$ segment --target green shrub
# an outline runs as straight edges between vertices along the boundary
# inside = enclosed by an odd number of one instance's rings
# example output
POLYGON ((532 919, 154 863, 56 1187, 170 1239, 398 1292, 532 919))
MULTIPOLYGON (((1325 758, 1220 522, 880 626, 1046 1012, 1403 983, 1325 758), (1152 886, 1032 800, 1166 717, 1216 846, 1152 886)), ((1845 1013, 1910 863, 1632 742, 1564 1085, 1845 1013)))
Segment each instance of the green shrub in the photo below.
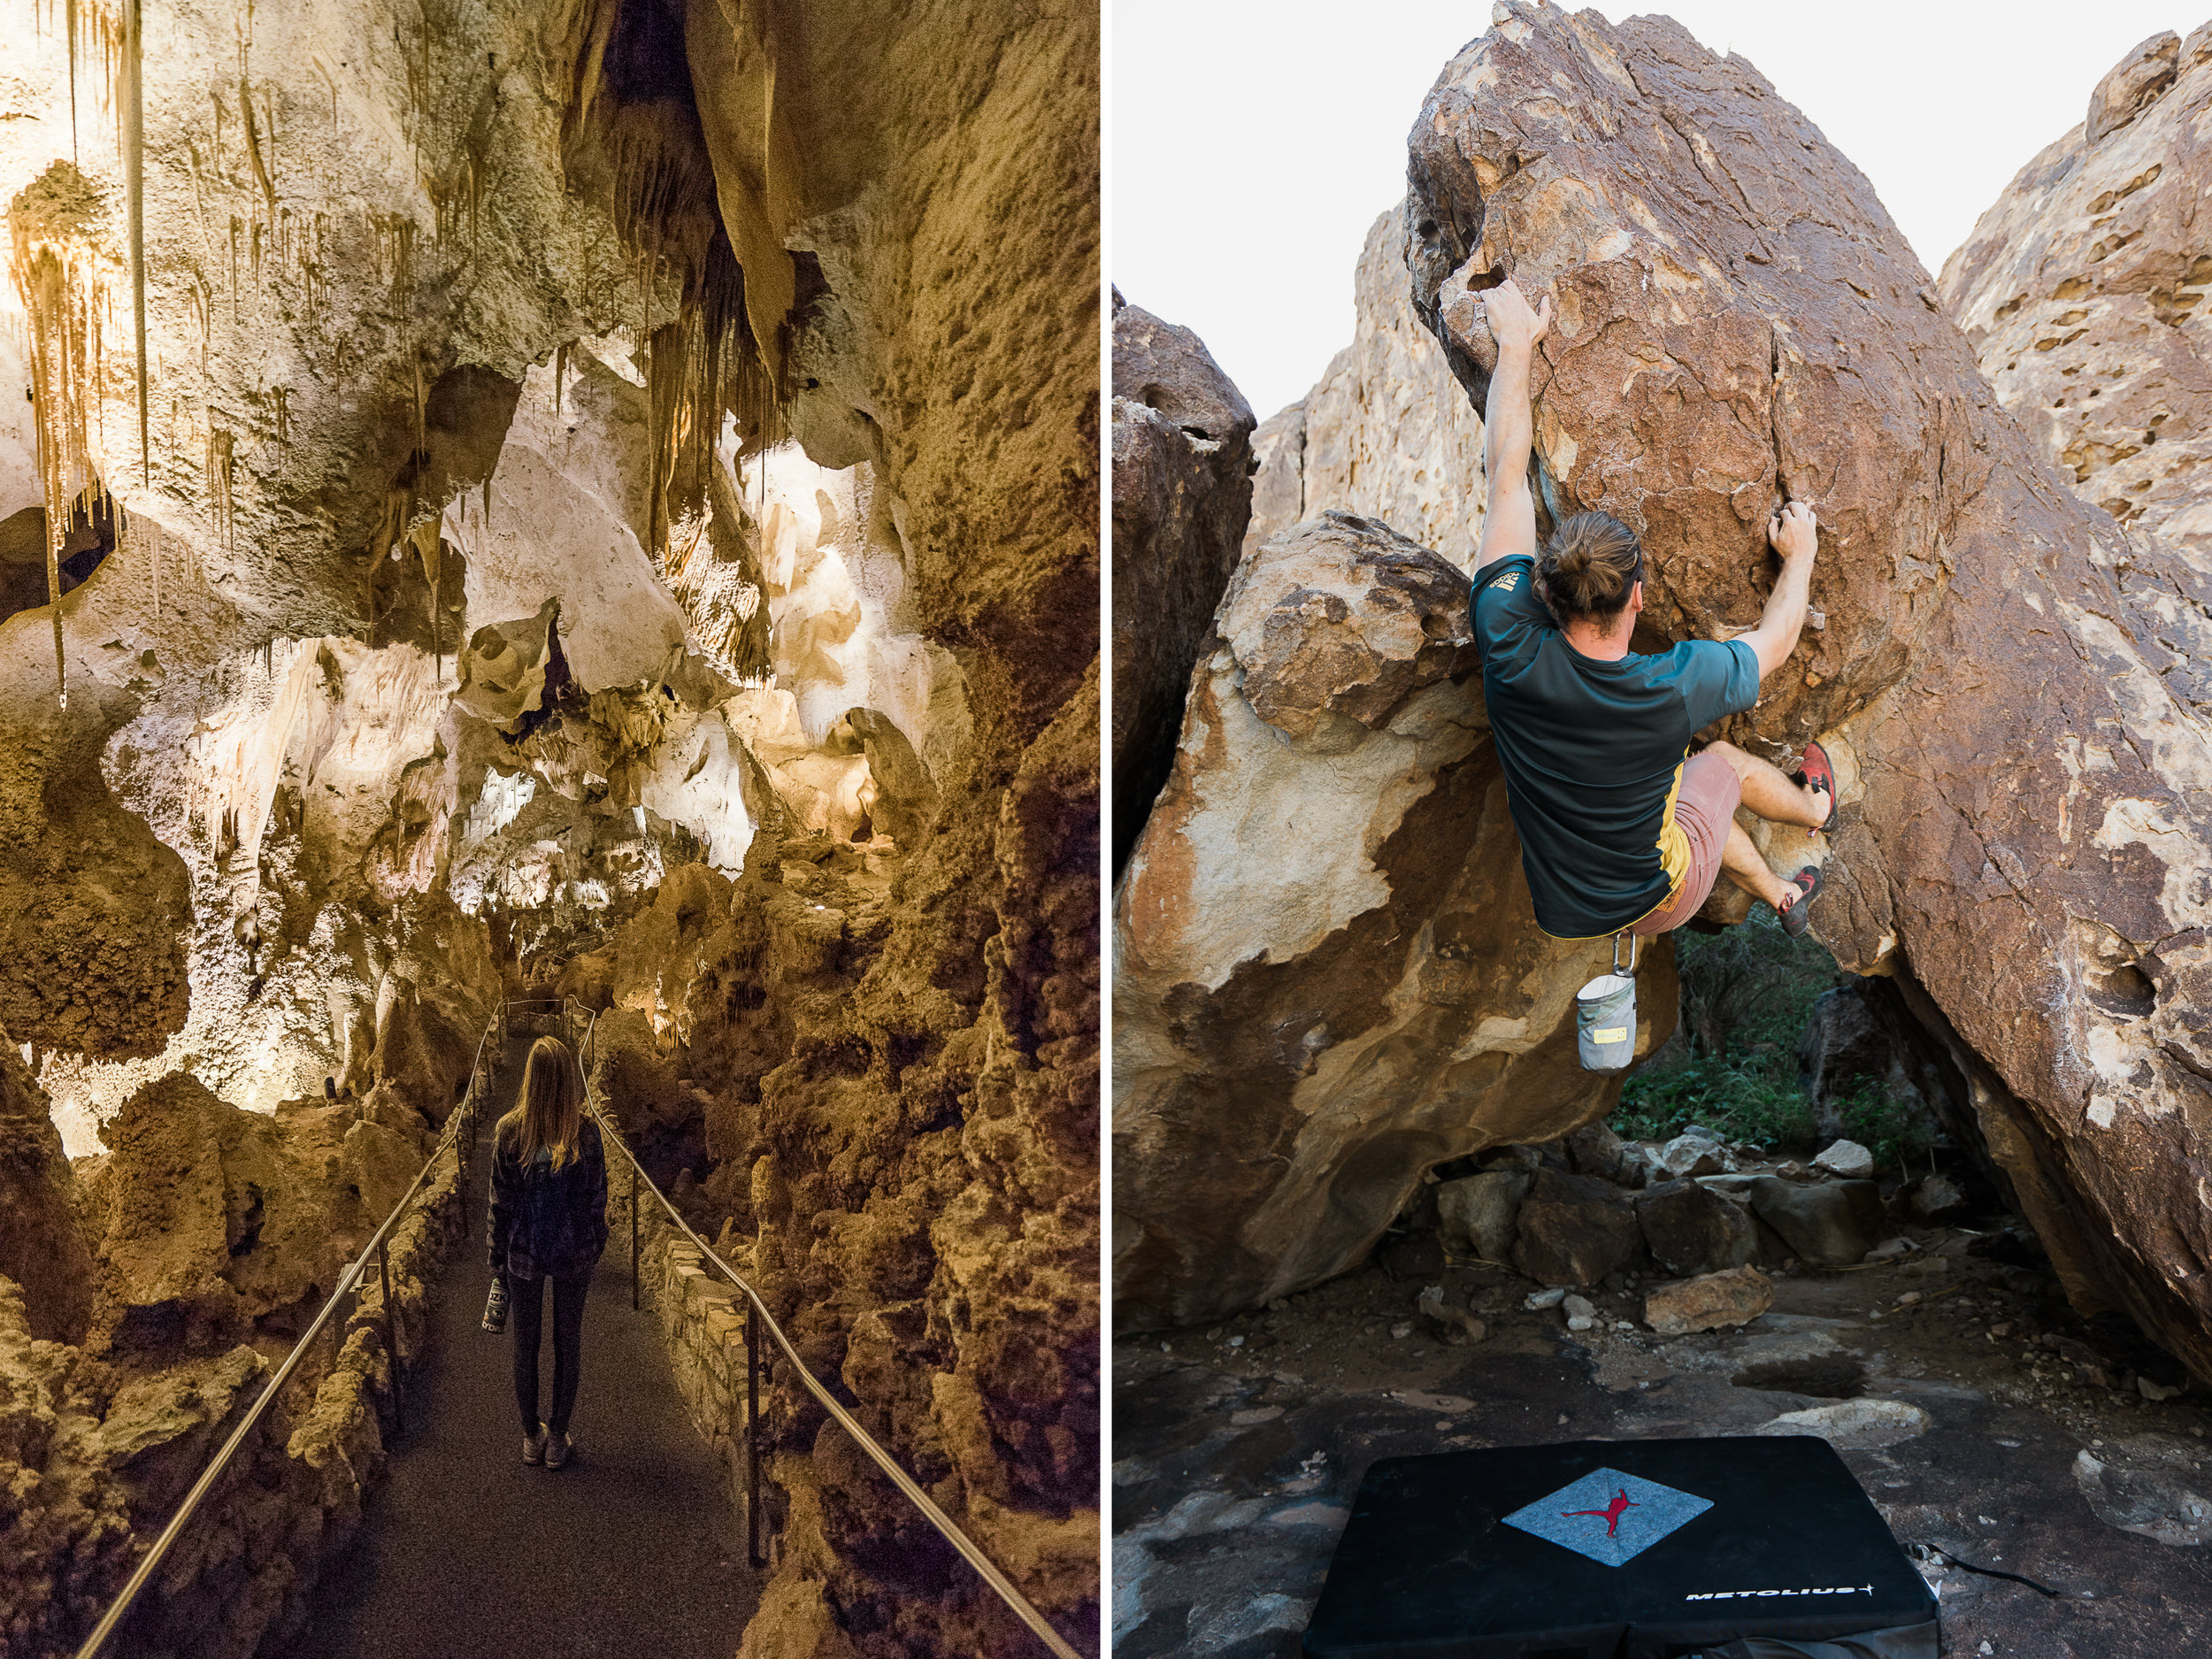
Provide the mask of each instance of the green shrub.
POLYGON ((1746 923, 1717 934, 1682 932, 1674 935, 1681 990, 1681 1025, 1677 1036, 1627 1080, 1613 1123, 1617 1133, 1635 1138, 1664 1140, 1694 1121, 1730 1140, 1798 1151, 1809 1150, 1816 1130, 1810 1104, 1798 1086, 1797 1046, 1816 997, 1839 981, 1832 957, 1810 936, 1791 939, 1770 911, 1757 905, 1746 923))

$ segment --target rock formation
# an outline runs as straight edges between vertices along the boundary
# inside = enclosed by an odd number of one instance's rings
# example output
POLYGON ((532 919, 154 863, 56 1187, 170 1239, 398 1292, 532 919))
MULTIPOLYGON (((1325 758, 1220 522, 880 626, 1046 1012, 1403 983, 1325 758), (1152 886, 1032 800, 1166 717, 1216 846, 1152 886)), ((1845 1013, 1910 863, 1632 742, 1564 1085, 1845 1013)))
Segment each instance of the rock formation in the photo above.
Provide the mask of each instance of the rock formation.
POLYGON ((1169 772, 1188 680, 1239 554, 1253 499, 1253 417, 1247 403, 1194 334, 1126 303, 1114 294, 1113 511, 1114 584, 1113 660, 1114 868, 1119 872, 1169 772))
MULTIPOLYGON (((1475 674, 1463 575, 1450 563, 1380 525, 1333 512, 1275 537, 1242 560, 1215 621, 1217 646, 1194 675, 1177 764, 1117 893, 1115 1176, 1117 1313, 1126 1329, 1197 1321, 1310 1284, 1358 1261, 1404 1205, 1430 1166, 1495 1143, 1545 1140, 1602 1114, 1618 1097, 1619 1079, 1582 1072, 1576 1057, 1571 998, 1605 964, 1606 942, 1557 948, 1536 929, 1475 674)), ((1647 1053, 1672 1029, 1671 954, 1651 951, 1641 976, 1637 1052, 1647 1053)))
POLYGON ((1996 393, 2081 498, 2110 511, 2136 541, 2150 536, 2180 556, 2169 568, 2182 589, 2160 606, 2162 632, 2186 662, 2163 676, 2177 695, 2200 706, 2212 698, 2202 668, 2212 641, 2202 618, 2203 577, 2212 572, 2212 518, 2204 510, 2212 445, 2212 397, 2200 366, 2211 323, 2198 311, 2212 282, 2212 261, 2198 232, 2199 205, 2212 165, 2200 126, 2212 95, 2212 24, 2181 40, 2170 32, 2145 43, 2105 77, 2092 97, 2090 117, 2032 158, 1946 263, 1939 286, 1946 310, 1964 331, 1996 393))
MULTIPOLYGON (((1665 19, 1624 23, 1507 0, 1493 29, 1446 67, 1412 131, 1407 259, 1414 302, 1478 404, 1492 353, 1475 293, 1508 273, 1559 306, 1534 375, 1539 517, 1601 507, 1638 525, 1652 560, 1643 638, 1652 644, 1750 626, 1774 572, 1762 527, 1786 495, 1815 499, 1824 525, 1813 625, 1757 708, 1724 734, 1778 759, 1818 735, 1840 764, 1843 810, 1815 929, 1847 969, 1889 976, 1966 1076, 1978 1128, 2078 1307, 2119 1306, 2200 1374, 2212 1377, 2212 1248, 2203 1010, 2212 999, 2212 899, 2203 891, 2211 757, 2201 719, 2170 681, 2180 660, 2153 624, 2177 583, 2051 481, 2033 448, 1996 402, 1929 281, 1861 176, 1741 58, 1717 59, 1665 19)), ((1236 1181, 1194 1159, 1187 1179, 1141 1141, 1122 1157, 1160 1192, 1122 1291, 1149 1315, 1183 1318, 1327 1270, 1302 1243, 1335 1220, 1308 1206, 1298 1235, 1268 1230, 1263 1194, 1294 1142, 1218 1111, 1211 1131, 1236 1181)), ((1221 1086, 1240 1070, 1213 1061, 1198 1014, 1231 974, 1269 972, 1263 942, 1228 941, 1203 966, 1167 965, 1149 1000, 1179 1017, 1153 1024, 1163 1058, 1221 1086)), ((1437 1046, 1444 1053, 1527 1012, 1521 987, 1576 978, 1575 948, 1551 945, 1493 904, 1484 917, 1528 957, 1505 996, 1471 996, 1437 1046)), ((1569 1073, 1553 1094, 1518 1083, 1519 1136, 1559 1133, 1592 1111, 1587 1082, 1569 1073)), ((1386 918, 1379 885, 1356 865, 1336 881, 1337 910, 1315 916, 1345 943, 1386 918)), ((1363 1175, 1362 1140, 1300 1114, 1301 1157, 1363 1175)), ((1227 752, 1206 681, 1198 684, 1182 764, 1227 752)), ((1288 1046, 1318 1028, 1317 1006, 1298 1019, 1248 1016, 1245 1040, 1288 1046)), ((1376 1154, 1385 1191, 1404 1191, 1432 1152, 1419 1142, 1376 1154)), ((1399 956, 1373 952, 1345 971, 1360 986, 1395 983, 1399 956)), ((1395 1082, 1344 1093, 1346 1118, 1395 1106, 1395 1082)), ((1123 949, 1139 964, 1148 915, 1125 904, 1123 949)), ((1297 1061, 1328 1077, 1334 1055, 1324 1035, 1297 1061)), ((1191 902, 1180 910, 1234 918, 1256 905, 1191 902)), ((1133 1133, 1161 1119, 1124 1096, 1133 1133)), ((1325 831, 1284 845, 1359 846, 1325 831)), ((1363 798, 1404 810, 1372 780, 1363 798)))
MULTIPOLYGON (((0 998, 112 1253, 81 1291, 67 1264, 34 1261, 0 1228, 0 1273, 21 1271, 35 1336, 89 1321, 85 1362, 150 1368, 180 1340, 282 1333, 356 1213, 317 1183, 361 1186, 361 1206, 418 1164, 502 985, 545 984, 649 913, 665 890, 683 924, 642 940, 675 956, 586 984, 646 1007, 703 1058, 686 1097, 712 1120, 710 1227, 757 1226, 764 1278, 833 1375, 869 1333, 925 1326, 871 1423, 1072 1632, 1095 1603, 1096 27, 1001 6, 904 15, 895 30, 865 8, 495 0, 463 19, 373 4, 334 35, 324 11, 291 4, 149 13, 142 59, 59 25, 11 32, 0 198, 12 205, 0 364, 39 396, 0 407, 0 998), (143 142, 119 154, 104 65, 143 61, 143 142), (147 397, 142 449, 129 199, 143 180, 147 397), (831 918, 813 872, 857 871, 869 891, 831 918), (144 1195, 157 1164, 177 1171, 173 1216, 144 1195), (743 1046, 756 1021, 785 1043, 772 1056, 743 1046), (669 999, 705 985, 680 1036, 669 999)), ((930 1556, 930 1597, 912 1595, 882 1543, 927 1554, 908 1512, 786 1378, 775 1388, 775 1479, 784 1545, 772 1607, 801 1610, 751 1640, 780 1655, 821 1650, 1012 1653, 1030 1640, 964 1567, 930 1556)), ((374 1353, 255 1479, 312 1509, 356 1502, 375 1463, 374 1353)), ((29 1128, 8 1132, 5 1180, 50 1205, 53 1149, 29 1128)), ((112 1588, 114 1552, 39 1571, 73 1572, 58 1629, 112 1588)), ((283 1625, 292 1588, 241 1611, 238 1640, 283 1625)), ((322 1534, 288 1560, 303 1592, 322 1534)))
POLYGON ((1824 554, 1813 592, 1822 619, 1732 735, 1778 757, 1816 734, 1845 760, 1844 811, 1816 930, 1845 966, 1909 981, 1915 1013, 1945 1036, 1969 1077, 1981 1129, 2079 1305, 2118 1304, 2200 1371, 2212 1375, 2212 1225, 2195 1193, 2207 1168, 2200 1010, 2212 993, 2202 864, 2206 733, 2161 676, 2174 656, 2139 618, 2156 599, 2108 522, 2051 488, 2038 457, 1994 401, 1922 272, 1860 175, 1740 59, 1717 60, 1663 19, 1610 27, 1540 5, 1502 4, 1496 27, 1445 70, 1411 139, 1416 216, 1406 251, 1417 306, 1438 330, 1471 396, 1482 393, 1488 344, 1471 291, 1501 273, 1555 294, 1561 318, 1536 376, 1538 474, 1548 508, 1603 507, 1639 524, 1655 565, 1645 620, 1664 639, 1751 622, 1772 565, 1760 548, 1763 519, 1786 493, 1819 503, 1824 554))
POLYGON ((1303 399, 1263 420, 1252 441, 1261 467, 1254 480, 1252 518, 1243 542, 1246 553, 1296 523, 1333 510, 1382 522, 1464 568, 1471 567, 1479 541, 1484 499, 1482 411, 1468 404, 1437 343, 1413 311, 1405 286, 1403 204, 1380 216, 1368 233, 1355 275, 1356 336, 1303 399))

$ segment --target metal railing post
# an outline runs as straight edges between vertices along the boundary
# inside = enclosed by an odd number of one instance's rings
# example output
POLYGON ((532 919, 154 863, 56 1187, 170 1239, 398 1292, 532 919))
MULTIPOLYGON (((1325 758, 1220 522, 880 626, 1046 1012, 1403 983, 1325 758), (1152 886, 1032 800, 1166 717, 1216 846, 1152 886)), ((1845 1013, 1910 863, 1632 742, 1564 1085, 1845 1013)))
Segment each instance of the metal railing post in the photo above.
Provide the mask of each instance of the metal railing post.
POLYGON ((395 1433, 403 1431, 403 1363, 398 1345, 386 1240, 380 1237, 377 1246, 377 1256, 380 1310, 390 1370, 395 1433))
POLYGON ((767 1565, 761 1546, 759 1383, 760 1365, 758 1313, 748 1307, 745 1324, 748 1379, 746 1435, 748 1463, 747 1528, 749 1560, 757 1569, 767 1565))

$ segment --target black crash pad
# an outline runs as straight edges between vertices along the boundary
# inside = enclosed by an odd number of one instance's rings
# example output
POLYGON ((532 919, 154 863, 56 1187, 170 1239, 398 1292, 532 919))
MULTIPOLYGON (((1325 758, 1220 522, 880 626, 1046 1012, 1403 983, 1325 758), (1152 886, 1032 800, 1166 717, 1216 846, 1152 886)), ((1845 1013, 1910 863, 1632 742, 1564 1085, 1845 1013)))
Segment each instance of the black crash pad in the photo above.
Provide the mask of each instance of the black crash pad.
POLYGON ((1303 1640, 1308 1659, 1937 1659, 1936 1601, 1857 1482, 1832 1447, 1809 1436, 1573 1442, 1379 1460, 1364 1477, 1303 1640))

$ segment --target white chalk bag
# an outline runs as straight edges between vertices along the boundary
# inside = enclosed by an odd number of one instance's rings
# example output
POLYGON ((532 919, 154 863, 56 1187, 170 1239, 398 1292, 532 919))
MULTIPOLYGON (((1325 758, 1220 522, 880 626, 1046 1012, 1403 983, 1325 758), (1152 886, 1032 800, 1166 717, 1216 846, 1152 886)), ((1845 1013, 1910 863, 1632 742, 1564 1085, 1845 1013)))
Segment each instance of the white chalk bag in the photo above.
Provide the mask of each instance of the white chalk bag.
POLYGON ((1591 979, 1576 995, 1576 1020, 1578 1056, 1583 1068, 1598 1072, 1616 1072, 1626 1069, 1634 1055, 1636 1024, 1634 975, 1637 964, 1638 941, 1632 934, 1624 933, 1614 936, 1612 971, 1591 979), (1621 962, 1621 940, 1627 939, 1629 960, 1624 969, 1621 962))

